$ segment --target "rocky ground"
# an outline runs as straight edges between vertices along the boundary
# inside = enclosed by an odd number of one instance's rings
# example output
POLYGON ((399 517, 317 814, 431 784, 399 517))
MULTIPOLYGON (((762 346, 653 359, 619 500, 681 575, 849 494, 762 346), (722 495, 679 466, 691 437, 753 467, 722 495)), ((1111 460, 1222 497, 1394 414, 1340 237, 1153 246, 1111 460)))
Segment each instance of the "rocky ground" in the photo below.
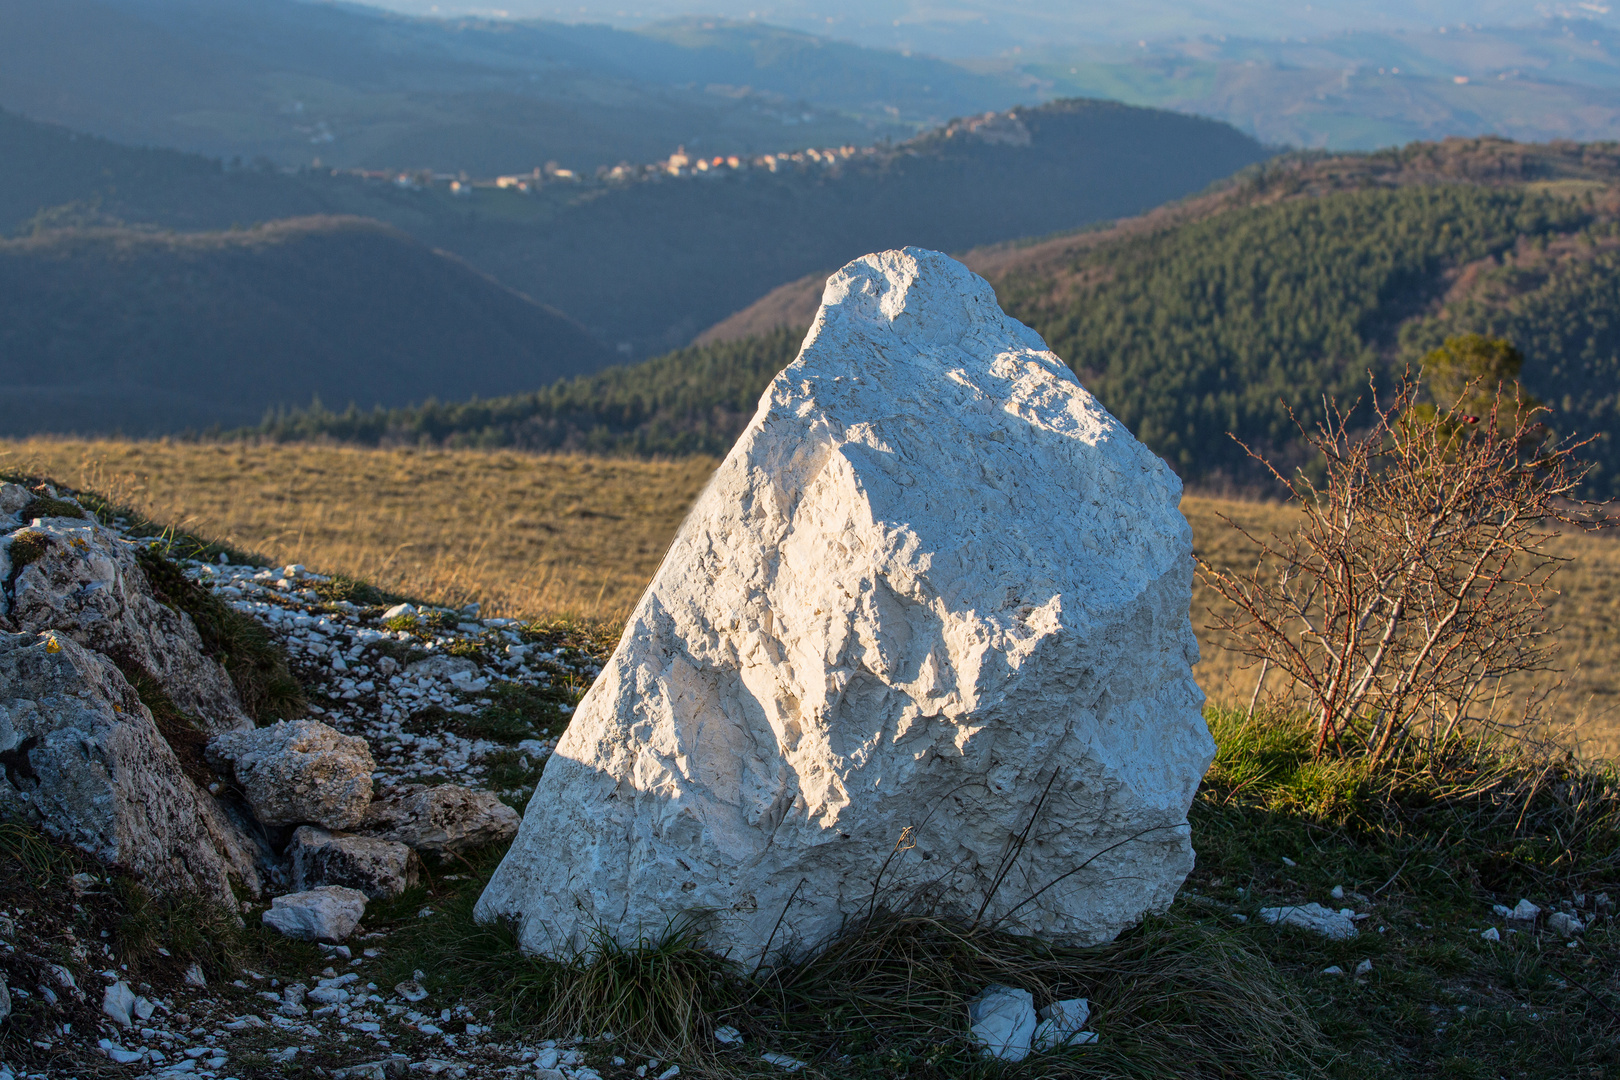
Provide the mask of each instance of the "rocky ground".
POLYGON ((538 640, 515 619, 479 619, 476 604, 459 611, 402 604, 382 608, 322 597, 333 580, 296 565, 275 569, 182 559, 187 576, 269 627, 288 654, 294 671, 312 699, 309 712, 340 731, 367 739, 379 767, 373 778, 383 787, 409 782, 451 782, 498 791, 520 809, 545 758, 580 694, 600 670, 598 660, 575 647, 538 640), (509 742, 499 737, 533 729, 538 736, 509 742))
MULTIPOLYGON (((70 878, 72 901, 47 905, 16 891, 0 917, 0 952, 34 970, 32 987, 11 972, 0 1013, 30 1017, 33 1037, 0 1064, 0 1080, 100 1075, 227 1078, 303 1072, 333 1077, 533 1074, 589 1080, 602 1075, 585 1064, 590 1044, 532 1040, 515 1042, 493 1035, 490 1019, 454 1001, 435 1000, 424 972, 404 980, 384 978, 389 934, 365 925, 348 942, 270 952, 274 970, 241 969, 233 979, 210 979, 195 962, 174 978, 149 983, 113 958, 122 910, 113 877, 89 862, 70 878)), ((308 715, 367 743, 377 766, 370 777, 380 800, 410 784, 450 784, 492 791, 521 811, 574 705, 599 668, 600 656, 563 631, 499 619, 480 620, 477 610, 355 603, 341 595, 349 586, 297 566, 271 569, 231 562, 229 557, 175 559, 186 577, 270 629, 305 691, 308 715)), ((429 884, 407 890, 401 903, 427 898, 414 918, 432 918, 434 894, 452 893, 469 875, 453 873, 459 852, 445 851, 446 860, 424 869, 429 884)), ((629 1061, 609 1054, 603 1062, 627 1075, 674 1077, 679 1069, 654 1060, 629 1061)), ((126 535, 130 521, 114 518, 106 527, 131 546, 157 542, 126 535)), ((396 924, 413 916, 397 902, 376 921, 396 924)), ((288 891, 286 874, 267 874, 268 893, 288 891)), ((259 921, 269 905, 247 903, 243 923, 259 921)))
MULTIPOLYGON (((1620 1018, 1620 932, 1615 916, 1614 777, 1554 764, 1481 803, 1384 818, 1374 804, 1341 816, 1304 807, 1333 789, 1287 725, 1209 715, 1222 751, 1191 814, 1198 865, 1170 911, 1100 951, 1073 950, 1039 967, 1018 943, 977 942, 1006 951, 963 958, 964 939, 921 924, 906 944, 905 970, 923 982, 916 1005, 880 995, 850 1008, 888 961, 856 950, 801 979, 791 1009, 760 1009, 755 982, 716 994, 706 967, 688 987, 701 1019, 694 1053, 660 1061, 587 1024, 540 1022, 555 972, 523 968, 510 936, 474 926, 469 913, 505 845, 454 849, 411 838, 420 864, 399 891, 353 902, 361 921, 340 943, 291 940, 265 925, 277 897, 296 887, 287 858, 236 916, 207 905, 151 896, 99 861, 6 820, 0 830, 0 1080, 133 1077, 285 1078, 532 1077, 536 1080, 619 1080, 686 1075, 964 1078, 1000 1075, 966 1036, 968 1018, 1028 1037, 1042 1012, 1085 994, 1094 1013, 1074 1058, 1042 1054, 1017 1075, 1595 1077, 1613 1075, 1620 1018), (991 995, 1000 981, 1029 982, 1030 993, 991 995)), ((293 567, 265 568, 162 540, 174 572, 268 629, 302 685, 309 715, 368 748, 377 807, 403 792, 464 787, 520 810, 610 643, 577 628, 479 619, 477 610, 409 606, 359 584, 293 567)), ((102 515, 129 549, 150 543, 150 525, 102 515)), ((293 817, 275 835, 284 847, 312 825, 293 817)), ((263 726, 215 737, 209 748, 263 736, 263 726)), ((29 762, 0 749, 9 782, 29 762)), ((0 561, 8 592, 17 569, 0 561)))

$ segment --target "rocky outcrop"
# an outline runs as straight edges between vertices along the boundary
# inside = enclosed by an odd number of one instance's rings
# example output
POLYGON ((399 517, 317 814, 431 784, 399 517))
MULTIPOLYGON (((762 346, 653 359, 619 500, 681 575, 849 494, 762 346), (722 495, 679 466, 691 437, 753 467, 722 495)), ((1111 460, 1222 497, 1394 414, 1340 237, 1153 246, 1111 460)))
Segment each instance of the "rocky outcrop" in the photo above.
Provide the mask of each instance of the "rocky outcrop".
POLYGON ((490 792, 476 791, 457 785, 448 784, 435 786, 407 785, 386 792, 369 807, 363 821, 355 828, 361 833, 403 843, 418 851, 441 856, 511 839, 518 831, 519 815, 490 792))
POLYGON ((356 890, 339 886, 323 886, 301 892, 274 897, 271 908, 262 913, 261 922, 286 936, 307 941, 342 942, 358 927, 366 906, 366 895, 356 890))
POLYGON ((0 540, 6 551, 9 596, 1 599, 16 630, 27 633, 53 630, 112 658, 127 670, 134 666, 149 674, 179 710, 196 720, 210 735, 253 726, 223 665, 204 654, 202 642, 190 617, 158 601, 129 544, 89 518, 39 517, 0 540))
POLYGON ((195 891, 235 909, 228 878, 234 874, 255 894, 260 888, 252 857, 224 813, 184 773, 174 753, 158 731, 151 714, 115 665, 61 633, 0 634, 0 762, 4 762, 4 782, 0 784, 0 811, 21 814, 47 832, 110 864, 125 867, 157 891, 195 891))
POLYGON ((288 850, 292 866, 293 889, 300 891, 323 885, 345 886, 364 893, 368 899, 393 899, 418 882, 421 864, 409 847, 397 841, 333 832, 305 825, 296 830, 288 850))
POLYGON ((228 733, 208 743, 208 761, 232 774, 258 821, 269 826, 313 824, 332 829, 351 829, 364 818, 372 798, 373 759, 365 739, 344 735, 318 721, 303 720, 290 722, 282 721, 265 728, 228 733))
POLYGON ((769 386, 756 415, 697 503, 546 769, 513 846, 478 903, 479 918, 515 921, 524 950, 562 955, 584 946, 598 928, 627 943, 688 919, 700 924, 710 946, 747 963, 826 938, 873 900, 930 891, 938 903, 998 925, 1080 943, 1102 942, 1171 900, 1193 862, 1185 815, 1213 751, 1191 669, 1198 651, 1190 624, 1191 540, 1175 475, 1104 410, 1032 331, 1002 314, 988 285, 945 255, 910 249, 863 257, 833 276, 799 358, 769 386))

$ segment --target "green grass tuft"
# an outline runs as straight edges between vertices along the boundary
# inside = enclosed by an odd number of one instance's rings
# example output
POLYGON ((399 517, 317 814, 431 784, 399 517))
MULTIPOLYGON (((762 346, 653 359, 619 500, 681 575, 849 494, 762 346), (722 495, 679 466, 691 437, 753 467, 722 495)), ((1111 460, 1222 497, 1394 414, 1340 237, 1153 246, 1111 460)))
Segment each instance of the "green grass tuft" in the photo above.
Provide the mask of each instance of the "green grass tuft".
MULTIPOLYGON (((1473 882, 1491 891, 1598 891, 1620 879, 1620 772, 1612 762, 1585 762, 1549 745, 1488 735, 1457 735, 1441 744, 1416 745, 1388 774, 1375 774, 1358 761, 1315 760, 1309 724, 1299 717, 1262 712, 1249 719, 1242 709, 1209 708, 1206 714, 1219 748, 1193 811, 1194 828, 1221 832, 1239 822, 1262 822, 1261 831, 1336 836, 1342 850, 1409 864, 1403 881, 1442 894, 1453 893, 1458 882, 1473 882)), ((1249 834, 1236 846, 1251 853, 1264 845, 1262 837, 1249 834)))
POLYGON ((245 711, 258 723, 297 718, 308 710, 303 690, 289 668, 285 653, 262 623, 238 611, 206 589, 187 579, 178 565, 152 546, 140 549, 137 558, 158 600, 190 616, 200 635, 205 653, 221 662, 235 685, 245 711))
POLYGON ((403 598, 348 575, 339 573, 331 575, 327 581, 315 583, 312 588, 321 599, 329 603, 347 602, 362 607, 392 606, 403 598))
POLYGON ((82 519, 87 516, 85 509, 73 502, 42 495, 38 495, 20 511, 22 520, 29 521, 38 518, 63 518, 82 519))
POLYGON ((507 743, 515 743, 528 738, 541 737, 565 728, 568 720, 561 710, 562 705, 572 706, 578 699, 578 688, 553 684, 542 686, 532 686, 515 683, 502 683, 491 689, 489 704, 468 720, 466 725, 468 734, 507 743))

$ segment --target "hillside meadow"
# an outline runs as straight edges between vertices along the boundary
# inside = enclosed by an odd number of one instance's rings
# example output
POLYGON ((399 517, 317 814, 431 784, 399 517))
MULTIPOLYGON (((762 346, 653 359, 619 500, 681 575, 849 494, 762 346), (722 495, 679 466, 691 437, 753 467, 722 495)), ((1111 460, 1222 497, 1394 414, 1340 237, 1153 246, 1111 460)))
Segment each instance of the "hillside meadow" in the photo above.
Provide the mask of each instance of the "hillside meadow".
MULTIPOLYGON (((96 490, 153 518, 261 555, 277 564, 301 563, 320 572, 348 574, 402 594, 444 604, 481 603, 487 615, 579 619, 616 625, 624 619, 655 572, 675 531, 717 463, 711 456, 655 461, 479 450, 375 449, 294 444, 36 440, 0 441, 0 471, 42 475, 96 490)), ((1567 560, 1548 618, 1560 629, 1563 673, 1550 705, 1557 720, 1587 753, 1620 756, 1620 700, 1614 672, 1620 661, 1620 540, 1567 534, 1552 543, 1567 560)), ((1282 506, 1192 494, 1183 501, 1199 552, 1213 563, 1240 566, 1252 559, 1248 543, 1224 519, 1259 533, 1288 528, 1290 512, 1282 506)), ((1195 591, 1192 615, 1202 643, 1201 683, 1214 701, 1247 704, 1257 675, 1205 628, 1212 595, 1200 585, 1195 591)))

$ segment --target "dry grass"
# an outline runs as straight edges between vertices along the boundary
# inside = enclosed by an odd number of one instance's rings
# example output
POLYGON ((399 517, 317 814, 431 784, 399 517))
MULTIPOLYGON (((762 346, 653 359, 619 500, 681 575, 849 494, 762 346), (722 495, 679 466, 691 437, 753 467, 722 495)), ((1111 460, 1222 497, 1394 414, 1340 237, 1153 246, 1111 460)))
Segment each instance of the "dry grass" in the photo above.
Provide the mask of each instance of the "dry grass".
MULTIPOLYGON (((1554 553, 1569 560, 1554 581, 1559 591, 1547 603, 1550 623, 1563 628, 1558 635, 1560 646, 1558 686, 1548 700, 1546 712, 1566 728, 1555 734, 1576 741, 1587 753, 1620 758, 1620 590, 1620 539, 1607 535, 1561 535, 1550 544, 1554 553)), ((1193 495, 1183 499, 1183 509, 1193 527, 1198 550, 1210 563, 1242 568, 1255 558, 1250 543, 1222 519, 1223 515, 1259 535, 1291 528, 1293 512, 1283 505, 1234 501, 1193 495)), ((1246 705, 1254 691, 1258 667, 1244 668, 1250 661, 1220 647, 1219 636, 1206 629, 1210 607, 1222 601, 1200 582, 1194 592, 1193 616, 1202 644, 1203 661, 1198 668, 1200 682, 1214 701, 1246 705)))
MULTIPOLYGON (((614 622, 627 616, 716 462, 708 458, 647 462, 475 451, 373 450, 296 445, 226 446, 160 442, 31 440, 0 443, 0 470, 39 472, 107 494, 153 517, 269 557, 368 580, 398 592, 448 604, 479 600, 489 614, 530 617, 572 616, 614 622)), ((1570 558, 1549 613, 1562 630, 1564 682, 1552 705, 1590 752, 1620 757, 1620 540, 1569 535, 1554 542, 1559 553, 1570 558)), ((1220 519, 1223 513, 1260 532, 1289 527, 1290 512, 1282 506, 1191 496, 1183 502, 1201 552, 1213 562, 1243 565, 1247 542, 1220 519)), ((1199 586, 1194 599, 1194 619, 1204 645, 1199 677, 1213 700, 1247 703, 1256 676, 1203 629, 1213 594, 1199 586)))
POLYGON ((150 517, 266 557, 276 564, 301 563, 321 572, 342 573, 402 594, 449 605, 480 601, 489 616, 566 616, 622 622, 652 576, 677 526, 716 464, 708 458, 659 463, 498 452, 352 449, 303 445, 202 445, 174 442, 31 440, 0 442, 0 470, 52 476, 69 485, 93 489, 150 517))

